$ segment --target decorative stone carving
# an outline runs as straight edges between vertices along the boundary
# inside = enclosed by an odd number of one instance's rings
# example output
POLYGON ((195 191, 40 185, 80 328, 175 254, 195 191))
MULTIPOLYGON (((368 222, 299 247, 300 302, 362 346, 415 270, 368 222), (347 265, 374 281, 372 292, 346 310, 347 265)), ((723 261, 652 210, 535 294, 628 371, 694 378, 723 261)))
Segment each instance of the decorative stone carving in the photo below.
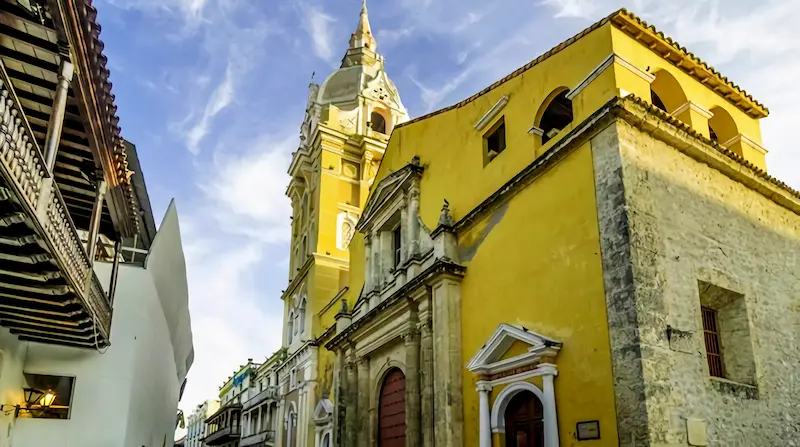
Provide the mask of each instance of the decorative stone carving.
POLYGON ((449 203, 445 198, 444 203, 441 211, 439 220, 437 225, 442 226, 451 227, 455 225, 455 221, 450 212, 449 203))

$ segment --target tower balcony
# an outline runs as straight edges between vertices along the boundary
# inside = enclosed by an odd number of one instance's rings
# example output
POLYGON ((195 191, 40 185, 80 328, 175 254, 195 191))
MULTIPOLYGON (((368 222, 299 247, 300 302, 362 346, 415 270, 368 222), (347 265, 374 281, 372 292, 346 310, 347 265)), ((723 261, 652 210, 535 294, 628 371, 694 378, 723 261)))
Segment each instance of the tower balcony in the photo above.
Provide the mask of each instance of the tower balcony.
POLYGON ((85 347, 103 347, 108 345, 112 314, 110 301, 93 271, 92 264, 53 173, 48 171, 32 130, 4 70, 0 88, 0 325, 9 329, 22 340, 85 347))

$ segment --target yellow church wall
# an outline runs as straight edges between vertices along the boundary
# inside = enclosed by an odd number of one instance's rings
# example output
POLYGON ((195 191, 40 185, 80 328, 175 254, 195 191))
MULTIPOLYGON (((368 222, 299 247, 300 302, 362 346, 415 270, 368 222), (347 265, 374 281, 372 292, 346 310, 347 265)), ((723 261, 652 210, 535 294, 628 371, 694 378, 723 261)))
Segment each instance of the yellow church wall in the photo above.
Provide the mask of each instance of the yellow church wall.
MULTIPOLYGON (((659 70, 666 70, 677 80, 688 99, 707 110, 720 106, 732 116, 740 132, 761 145, 761 136, 760 121, 749 116, 717 93, 686 73, 619 29, 611 27, 611 33, 614 53, 620 56, 641 70, 647 70, 651 73, 655 73, 659 70)), ((636 94, 646 100, 650 101, 649 92, 645 96, 640 92, 635 92, 636 88, 626 89, 636 94)), ((626 84, 621 84, 620 88, 626 88, 626 84)))
MULTIPOLYGON (((462 106, 395 129, 380 167, 376 182, 408 163, 417 154, 426 170, 421 183, 420 212, 422 219, 429 228, 435 228, 444 197, 450 202, 453 215, 457 220, 491 194, 568 132, 570 128, 562 130, 557 137, 542 147, 538 146, 539 138, 528 133, 542 104, 552 91, 560 87, 574 88, 611 53, 610 24, 591 32, 576 42, 471 102, 462 106), (491 125, 482 131, 474 130, 474 124, 504 96, 509 96, 509 101, 501 113, 505 121, 507 148, 484 167, 483 159, 483 134, 491 125)), ((603 75, 576 99, 573 124, 579 123, 616 94, 612 76, 603 75)))
MULTIPOLYGON (((478 351, 501 323, 517 324, 563 343, 563 347, 556 360, 559 374, 555 381, 555 388, 561 445, 573 445, 575 424, 580 421, 600 420, 603 437, 593 445, 617 445, 613 384, 594 188, 593 169, 590 144, 586 143, 485 219, 482 223, 459 237, 459 245, 464 253, 474 253, 470 259, 461 259, 468 269, 461 287, 462 313, 462 352, 464 365, 478 351)), ((465 369, 463 383, 465 446, 478 445, 478 429, 479 403, 475 377, 465 369)))

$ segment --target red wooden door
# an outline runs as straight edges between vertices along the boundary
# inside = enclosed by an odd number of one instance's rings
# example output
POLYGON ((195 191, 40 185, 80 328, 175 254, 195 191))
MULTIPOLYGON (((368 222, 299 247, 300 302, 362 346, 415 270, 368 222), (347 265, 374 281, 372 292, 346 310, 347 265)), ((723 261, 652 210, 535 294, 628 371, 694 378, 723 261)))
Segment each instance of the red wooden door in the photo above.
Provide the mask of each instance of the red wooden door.
POLYGON ((506 447, 544 447, 543 419, 543 411, 542 404, 536 396, 529 391, 522 391, 513 397, 511 401, 508 405, 505 413, 506 443, 506 447))
POLYGON ((379 404, 379 447, 405 447, 405 378, 403 373, 398 369, 393 369, 387 375, 384 380, 381 390, 379 404))

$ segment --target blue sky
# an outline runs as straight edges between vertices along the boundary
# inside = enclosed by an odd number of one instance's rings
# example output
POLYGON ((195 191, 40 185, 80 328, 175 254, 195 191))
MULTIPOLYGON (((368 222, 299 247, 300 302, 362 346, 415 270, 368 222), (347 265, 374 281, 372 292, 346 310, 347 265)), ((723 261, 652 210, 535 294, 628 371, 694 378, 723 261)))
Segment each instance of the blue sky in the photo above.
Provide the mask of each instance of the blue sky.
MULTIPOLYGON (((173 196, 178 201, 189 276, 190 300, 196 356, 181 407, 188 411, 205 398, 215 397, 219 385, 247 358, 262 359, 280 347, 282 305, 279 297, 288 280, 289 203, 284 195, 290 154, 297 146, 309 81, 314 71, 319 82, 340 62, 358 18, 361 0, 96 0, 124 136, 137 144, 157 222, 173 196)), ((625 6, 666 32, 770 107, 771 115, 762 125, 771 173, 800 190, 800 152, 793 134, 800 120, 800 28, 800 2, 683 0, 664 1, 548 0, 369 0, 370 20, 387 67, 412 117, 446 106, 474 93, 621 6, 625 6)))

